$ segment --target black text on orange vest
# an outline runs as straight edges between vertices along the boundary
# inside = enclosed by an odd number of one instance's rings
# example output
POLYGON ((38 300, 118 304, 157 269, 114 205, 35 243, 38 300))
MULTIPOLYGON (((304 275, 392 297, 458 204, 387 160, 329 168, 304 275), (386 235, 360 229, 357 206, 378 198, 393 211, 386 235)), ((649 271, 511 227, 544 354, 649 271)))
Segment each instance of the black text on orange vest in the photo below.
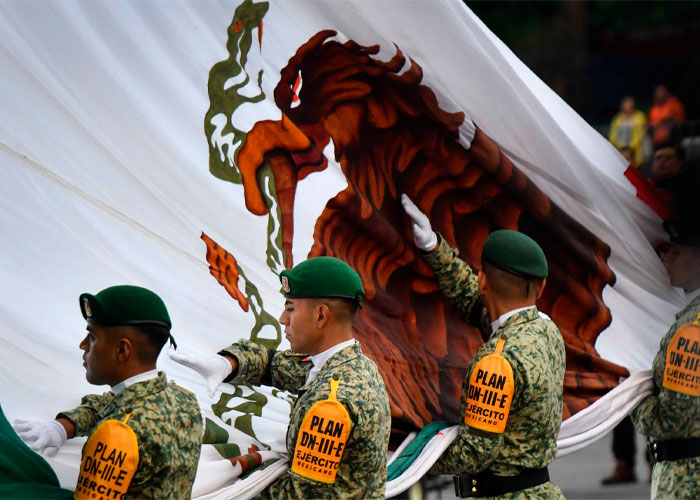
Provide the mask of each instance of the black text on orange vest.
POLYGON ((493 406, 497 406, 504 409, 510 395, 504 393, 493 391, 485 388, 484 386, 500 390, 504 389, 507 378, 505 375, 489 374, 489 372, 479 369, 474 383, 480 384, 480 386, 474 385, 469 385, 468 394, 469 399, 493 406))

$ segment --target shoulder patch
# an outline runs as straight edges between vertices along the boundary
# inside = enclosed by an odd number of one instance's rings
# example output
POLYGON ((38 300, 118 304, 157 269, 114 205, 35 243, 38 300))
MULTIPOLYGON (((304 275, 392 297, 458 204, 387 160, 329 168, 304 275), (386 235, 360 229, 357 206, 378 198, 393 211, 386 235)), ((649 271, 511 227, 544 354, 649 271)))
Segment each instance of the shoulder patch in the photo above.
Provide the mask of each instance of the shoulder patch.
POLYGON ((512 368, 508 361, 501 354, 506 339, 500 339, 493 354, 488 355, 481 359, 473 369, 469 383, 464 420, 465 424, 477 429, 495 433, 504 433, 514 391, 514 380, 512 368))
POLYGON ((127 425, 128 415, 124 422, 113 419, 107 420, 98 425, 85 444, 74 498, 78 500, 85 500, 99 498, 123 498, 137 469, 139 461, 138 445, 137 438, 132 428, 127 425))
POLYGON ((339 466, 349 435, 352 423, 346 408, 337 400, 336 395, 339 380, 331 379, 331 391, 328 399, 315 403, 305 415, 299 430, 292 463, 291 470, 296 473, 311 480, 329 484, 334 484, 339 466))
POLYGON ((682 325, 674 334, 667 348, 666 360, 664 374, 663 387, 672 391, 694 396, 700 396, 700 325, 696 322, 682 325))

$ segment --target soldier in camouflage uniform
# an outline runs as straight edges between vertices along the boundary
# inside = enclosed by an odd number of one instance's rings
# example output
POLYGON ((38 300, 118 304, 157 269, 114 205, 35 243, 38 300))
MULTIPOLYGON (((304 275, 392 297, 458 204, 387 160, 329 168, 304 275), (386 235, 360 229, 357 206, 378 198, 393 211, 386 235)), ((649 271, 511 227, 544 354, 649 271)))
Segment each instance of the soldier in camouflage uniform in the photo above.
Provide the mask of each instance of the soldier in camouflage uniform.
POLYGON ((79 346, 85 351, 84 357, 87 381, 97 385, 110 384, 112 391, 99 395, 86 395, 76 409, 59 413, 53 422, 15 421, 15 430, 35 450, 54 455, 66 440, 75 436, 90 436, 83 450, 83 457, 75 498, 137 498, 182 499, 190 498, 201 449, 203 422, 197 400, 192 393, 167 380, 165 374, 155 369, 158 354, 170 336, 171 323, 165 305, 155 293, 139 287, 118 286, 108 288, 95 295, 82 294, 80 300, 81 310, 88 323, 88 334, 79 346), (131 441, 122 449, 114 434, 109 434, 116 425, 131 441), (137 451, 133 465, 121 468, 129 451, 137 451), (91 441, 101 430, 95 452, 90 447, 91 441), (107 450, 116 451, 111 456, 107 450))
POLYGON ((672 285, 683 288, 688 295, 689 304, 676 315, 676 319, 661 341, 659 350, 653 361, 652 368, 654 391, 632 412, 632 419, 638 431, 649 437, 651 457, 654 463, 652 475, 652 499, 675 499, 696 500, 700 498, 700 325, 700 229, 695 221, 683 221, 675 220, 665 224, 671 235, 673 246, 664 259, 672 285), (676 384, 679 372, 683 374, 684 383, 676 384))
POLYGON ((224 380, 233 384, 266 384, 298 394, 287 432, 287 448, 292 467, 261 493, 264 498, 279 499, 314 499, 318 498, 373 499, 384 498, 386 478, 386 461, 391 419, 386 388, 375 364, 363 354, 359 342, 352 338, 352 317, 364 292, 360 278, 346 263, 331 257, 319 257, 310 259, 282 272, 280 276, 286 298, 285 309, 280 318, 292 350, 276 351, 243 339, 213 356, 190 356, 173 352, 173 359, 195 369, 208 380, 210 393, 224 380), (349 434, 339 447, 335 441, 329 445, 337 451, 331 455, 338 458, 326 477, 318 477, 306 472, 305 465, 326 460, 318 451, 321 447, 305 446, 305 436, 310 436, 305 422, 314 422, 316 405, 336 398, 349 418, 349 434))
POLYGON ((525 235, 511 231, 496 231, 490 235, 485 244, 482 259, 484 270, 477 276, 430 226, 429 219, 403 194, 402 202, 413 223, 414 238, 426 261, 431 267, 442 292, 456 306, 464 321, 480 329, 486 342, 481 346, 471 363, 463 387, 460 402, 460 411, 465 417, 457 437, 429 472, 436 474, 455 474, 457 496, 511 499, 550 499, 563 498, 560 489, 550 481, 546 467, 556 457, 556 439, 561 423, 563 382, 565 370, 565 349, 563 339, 556 325, 534 305, 542 290, 547 272, 546 260, 539 246, 525 235), (510 408, 504 427, 495 432, 481 429, 472 421, 466 423, 467 408, 475 401, 469 399, 470 382, 481 361, 503 348, 501 353, 512 369, 513 389, 510 408), (505 289, 494 282, 503 279, 512 285, 521 287, 523 300, 503 303, 504 297, 493 296, 505 289))

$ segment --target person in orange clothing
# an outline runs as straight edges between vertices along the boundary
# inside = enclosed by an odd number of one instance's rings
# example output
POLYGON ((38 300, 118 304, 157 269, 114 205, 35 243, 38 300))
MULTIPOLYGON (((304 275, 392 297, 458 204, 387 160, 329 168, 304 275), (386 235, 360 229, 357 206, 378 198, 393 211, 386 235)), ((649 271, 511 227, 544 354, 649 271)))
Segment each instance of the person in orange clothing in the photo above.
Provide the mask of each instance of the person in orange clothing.
POLYGON ((636 109, 634 97, 628 96, 621 101, 620 112, 613 117, 610 127, 609 140, 618 150, 629 149, 632 153, 632 158, 629 162, 639 166, 643 161, 643 143, 647 130, 647 122, 646 117, 642 111, 636 109))
POLYGON ((649 125, 654 147, 657 148, 662 145, 669 143, 672 138, 672 134, 675 126, 685 120, 685 112, 684 107, 680 100, 674 96, 670 94, 666 85, 658 85, 654 91, 653 104, 649 113, 649 125))

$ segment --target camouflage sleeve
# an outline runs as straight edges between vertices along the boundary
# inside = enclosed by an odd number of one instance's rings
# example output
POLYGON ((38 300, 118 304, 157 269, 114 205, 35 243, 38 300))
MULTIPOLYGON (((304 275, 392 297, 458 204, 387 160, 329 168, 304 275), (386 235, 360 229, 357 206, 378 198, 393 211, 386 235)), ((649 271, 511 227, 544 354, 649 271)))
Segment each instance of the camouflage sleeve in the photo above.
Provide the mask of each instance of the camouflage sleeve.
POLYGON ((312 366, 311 362, 303 360, 309 356, 288 351, 278 351, 272 350, 248 340, 241 340, 218 353, 235 357, 239 364, 238 371, 233 377, 229 377, 226 382, 235 384, 271 385, 280 389, 295 392, 304 385, 306 378, 312 366))
POLYGON ((158 420, 158 425, 149 424, 142 414, 131 418, 128 425, 133 429, 137 437, 138 453, 138 463, 136 472, 132 478, 129 487, 130 491, 142 491, 146 489, 154 492, 158 490, 156 478, 167 476, 171 458, 167 445, 163 445, 162 434, 174 431, 166 426, 161 427, 164 422, 158 420))
POLYGON ((304 386, 307 377, 313 365, 308 356, 304 354, 299 354, 289 350, 285 351, 278 351, 272 361, 272 385, 280 389, 295 392, 304 386))
MULTIPOLYGON (((515 413, 529 406, 537 407, 538 402, 534 401, 536 391, 535 388, 542 385, 542 377, 546 376, 543 367, 544 360, 533 355, 531 351, 524 353, 517 346, 515 347, 510 343, 506 342, 503 355, 509 363, 513 371, 514 389, 510 413, 515 413), (531 370, 527 370, 523 365, 531 366, 531 370)), ((535 413, 532 418, 532 424, 537 427, 539 418, 535 413)), ((520 417, 526 417, 522 413, 520 417)), ((530 415, 529 411, 526 415, 530 415)))
MULTIPOLYGON (((464 424, 460 424, 459 434, 428 472, 435 474, 475 474, 489 468, 494 461, 501 456, 504 439, 504 434, 492 433, 473 428, 464 424)), ((531 384, 528 380, 528 372, 523 368, 515 348, 511 344, 507 343, 503 354, 508 360, 513 370, 514 386, 513 402, 510 410, 511 414, 529 405, 533 398, 531 384)), ((497 339, 493 339, 488 343, 483 345, 473 360, 464 382, 460 403, 462 413, 466 405, 466 392, 473 368, 482 357, 493 352, 497 339)), ((538 428, 540 415, 533 412, 531 416, 533 428, 538 428)))
POLYGON ((88 395, 83 397, 81 401, 81 405, 72 410, 59 413, 55 418, 67 418, 74 424, 76 431, 76 436, 86 436, 92 431, 98 420, 97 416, 98 412, 110 402, 114 397, 114 393, 108 392, 101 395, 88 395))
POLYGON ((668 346, 674 334, 683 322, 676 321, 662 340, 658 351, 652 363, 652 369, 654 380, 654 393, 643 400, 633 411, 631 415, 635 427, 641 434, 652 437, 657 440, 677 438, 683 435, 683 430, 691 429, 696 419, 693 409, 699 398, 694 397, 662 387, 666 368, 666 362, 668 346))
POLYGON ((277 499, 310 499, 333 498, 333 485, 310 480, 289 470, 284 473, 261 494, 262 498, 277 499))
MULTIPOLYGON (((339 497, 334 491, 334 484, 330 484, 317 481, 304 477, 290 470, 284 473, 261 494, 262 497, 268 499, 309 499, 334 498, 339 497)), ((306 402, 307 408, 299 414, 300 419, 296 422, 299 426, 304 416, 315 402, 321 401, 328 398, 328 391, 324 391, 315 393, 313 400, 306 402)), ((341 459, 341 463, 347 459, 347 448, 341 459)), ((355 431, 354 421, 350 415, 353 422, 353 429, 351 433, 355 431)), ((294 425, 294 421, 291 421, 290 426, 294 425)))
MULTIPOLYGON (((499 455, 503 442, 503 434, 492 433, 473 428, 462 422, 460 423, 459 434, 431 468, 429 472, 433 474, 476 474, 488 468, 499 455)), ((468 382, 471 376, 472 371, 478 360, 493 349, 485 344, 477 353, 471 364, 464 381, 460 398, 460 407, 461 415, 464 415, 467 399, 468 382)))
POLYGON ((679 429, 687 429, 696 421, 696 413, 691 410, 693 397, 688 395, 661 388, 659 394, 648 396, 633 411, 631 416, 636 429, 642 434, 660 440, 678 437, 679 429))
POLYGON ((503 444, 503 434, 497 434, 481 431, 462 424, 459 430, 459 434, 428 472, 434 474, 476 474, 488 468, 500 454, 500 450, 503 444))
POLYGON ((256 385, 260 384, 263 378, 270 369, 270 362, 274 352, 263 346, 245 339, 241 339, 236 343, 220 351, 219 354, 234 357, 238 362, 238 371, 224 381, 236 385, 240 385, 251 384, 256 385))
MULTIPOLYGON (((376 478, 378 471, 382 476, 380 496, 383 498, 386 475, 386 456, 390 427, 388 400, 383 402, 378 400, 373 389, 376 383, 366 371, 360 370, 357 374, 340 377, 345 383, 339 391, 338 399, 348 412, 352 423, 350 435, 340 461, 338 476, 335 483, 329 484, 311 480, 289 470, 265 491, 265 498, 276 499, 296 499, 339 498, 354 499, 367 498, 372 483, 376 483, 376 478)), ((318 394, 315 400, 320 401, 326 399, 329 393, 325 391, 318 394)))
POLYGON ((468 264, 459 258, 457 250, 449 246, 442 236, 438 233, 438 248, 431 252, 423 255, 424 259, 431 267, 440 289, 447 299, 456 306, 464 322, 483 330, 489 324, 486 310, 483 306, 478 291, 478 282, 477 277, 468 264))

